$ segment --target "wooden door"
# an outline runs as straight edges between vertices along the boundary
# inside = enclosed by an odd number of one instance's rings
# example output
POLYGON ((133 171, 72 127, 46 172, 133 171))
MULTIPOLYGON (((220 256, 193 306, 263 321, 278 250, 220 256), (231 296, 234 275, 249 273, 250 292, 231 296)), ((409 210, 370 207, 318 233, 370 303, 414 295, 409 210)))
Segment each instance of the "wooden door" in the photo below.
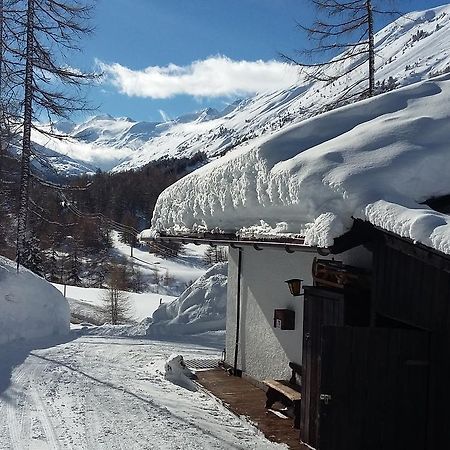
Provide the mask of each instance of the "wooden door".
POLYGON ((300 433, 301 440, 315 448, 317 444, 319 405, 317 401, 320 389, 320 373, 321 333, 322 325, 344 325, 344 294, 327 289, 305 286, 302 362, 302 391, 300 433))
POLYGON ((429 334, 421 331, 395 328, 322 327, 320 390, 318 397, 318 442, 317 449, 322 450, 426 450, 427 406, 429 362, 429 334))

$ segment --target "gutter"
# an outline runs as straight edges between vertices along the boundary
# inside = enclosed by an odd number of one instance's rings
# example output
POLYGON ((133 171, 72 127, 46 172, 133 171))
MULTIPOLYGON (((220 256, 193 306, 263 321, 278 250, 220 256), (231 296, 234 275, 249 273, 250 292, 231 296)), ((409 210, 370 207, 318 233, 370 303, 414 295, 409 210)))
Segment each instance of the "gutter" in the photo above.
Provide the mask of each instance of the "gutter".
POLYGON ((297 251, 315 253, 325 257, 331 253, 331 249, 305 245, 303 238, 291 239, 293 238, 266 240, 259 240, 231 237, 231 235, 211 234, 200 237, 196 236, 168 235, 160 234, 150 238, 141 237, 140 240, 144 242, 150 242, 154 241, 165 242, 177 242, 182 244, 193 243, 196 245, 229 246, 235 248, 252 247, 256 250, 262 250, 268 248, 284 250, 289 253, 293 253, 297 251))
POLYGON ((238 272, 236 300, 236 328, 235 341, 234 360, 233 375, 238 377, 240 371, 237 369, 238 361, 239 344, 240 336, 240 321, 241 299, 241 281, 242 259, 242 248, 238 248, 238 272))

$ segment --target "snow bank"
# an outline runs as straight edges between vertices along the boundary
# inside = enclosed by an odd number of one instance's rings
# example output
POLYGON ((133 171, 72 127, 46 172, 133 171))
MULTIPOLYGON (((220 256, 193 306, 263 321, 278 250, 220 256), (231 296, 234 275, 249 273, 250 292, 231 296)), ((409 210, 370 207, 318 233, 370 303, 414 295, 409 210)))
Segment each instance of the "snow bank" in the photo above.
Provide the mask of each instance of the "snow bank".
POLYGON ((152 223, 153 230, 179 234, 195 231, 221 231, 253 236, 304 236, 307 245, 326 247, 332 245, 334 239, 350 229, 354 217, 361 218, 385 229, 450 254, 450 217, 420 204, 429 198, 450 193, 450 80, 450 75, 445 75, 326 113, 292 126, 268 138, 259 138, 240 146, 232 152, 190 174, 165 190, 158 199, 152 223))
POLYGON ((183 293, 179 298, 170 303, 163 304, 154 312, 152 322, 147 326, 146 336, 168 336, 188 334, 194 334, 225 329, 226 307, 227 275, 227 263, 217 263, 187 289, 183 293))
POLYGON ((55 335, 61 335, 69 332, 69 324, 70 316, 68 303, 60 293, 50 284, 30 271, 22 267, 17 274, 15 263, 5 258, 0 256, 0 345, 21 338, 30 339, 55 335))
POLYGON ((187 389, 193 391, 197 391, 197 386, 192 380, 196 379, 197 377, 185 364, 183 356, 175 353, 172 353, 166 361, 164 368, 165 370, 165 379, 179 386, 187 389))

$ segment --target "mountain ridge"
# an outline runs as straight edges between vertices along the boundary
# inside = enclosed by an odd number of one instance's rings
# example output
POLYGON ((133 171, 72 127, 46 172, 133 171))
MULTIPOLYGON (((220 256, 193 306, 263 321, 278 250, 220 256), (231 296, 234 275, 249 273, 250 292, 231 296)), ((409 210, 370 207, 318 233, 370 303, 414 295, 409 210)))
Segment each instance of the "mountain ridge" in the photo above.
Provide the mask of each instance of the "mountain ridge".
MULTIPOLYGON (((278 91, 259 94, 247 99, 236 101, 220 112, 210 107, 193 113, 185 114, 172 121, 160 122, 135 121, 129 118, 114 118, 107 114, 101 114, 71 128, 68 123, 61 123, 62 132, 69 134, 67 143, 34 134, 33 140, 48 150, 61 154, 60 159, 55 165, 58 170, 71 175, 77 174, 76 161, 80 161, 79 174, 98 169, 115 172, 137 169, 149 163, 163 159, 191 157, 201 151, 211 160, 224 154, 238 144, 262 135, 275 132, 291 124, 297 123, 327 108, 329 103, 337 100, 343 89, 354 80, 365 75, 365 65, 354 72, 345 84, 341 79, 331 85, 320 82, 307 82, 300 79, 297 85, 278 91), (67 156, 67 169, 64 160, 67 156)), ((378 32, 375 37, 376 55, 376 84, 379 92, 411 84, 450 71, 450 44, 446 38, 450 33, 450 4, 424 11, 410 13, 399 18, 378 32)), ((358 63, 357 58, 350 63, 358 63)))

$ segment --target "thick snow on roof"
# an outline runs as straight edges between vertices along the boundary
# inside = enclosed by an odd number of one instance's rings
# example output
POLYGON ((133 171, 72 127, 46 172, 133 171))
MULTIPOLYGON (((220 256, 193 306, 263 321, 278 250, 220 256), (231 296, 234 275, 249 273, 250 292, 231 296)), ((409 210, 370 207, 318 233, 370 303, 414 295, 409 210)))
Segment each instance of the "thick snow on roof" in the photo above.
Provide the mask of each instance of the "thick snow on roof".
POLYGON ((52 285, 21 266, 19 274, 16 270, 15 263, 5 258, 0 256, 0 345, 18 339, 31 339, 65 334, 69 332, 70 311, 67 301, 52 285))
POLYGON ((450 254, 450 217, 419 204, 429 198, 450 193, 450 75, 445 75, 329 112, 292 126, 270 137, 252 140, 219 159, 190 174, 165 190, 158 199, 152 223, 153 230, 181 234, 197 231, 220 231, 259 236, 304 235, 306 244, 324 247, 332 245, 333 239, 351 228, 353 218, 361 218, 387 230, 450 254))

